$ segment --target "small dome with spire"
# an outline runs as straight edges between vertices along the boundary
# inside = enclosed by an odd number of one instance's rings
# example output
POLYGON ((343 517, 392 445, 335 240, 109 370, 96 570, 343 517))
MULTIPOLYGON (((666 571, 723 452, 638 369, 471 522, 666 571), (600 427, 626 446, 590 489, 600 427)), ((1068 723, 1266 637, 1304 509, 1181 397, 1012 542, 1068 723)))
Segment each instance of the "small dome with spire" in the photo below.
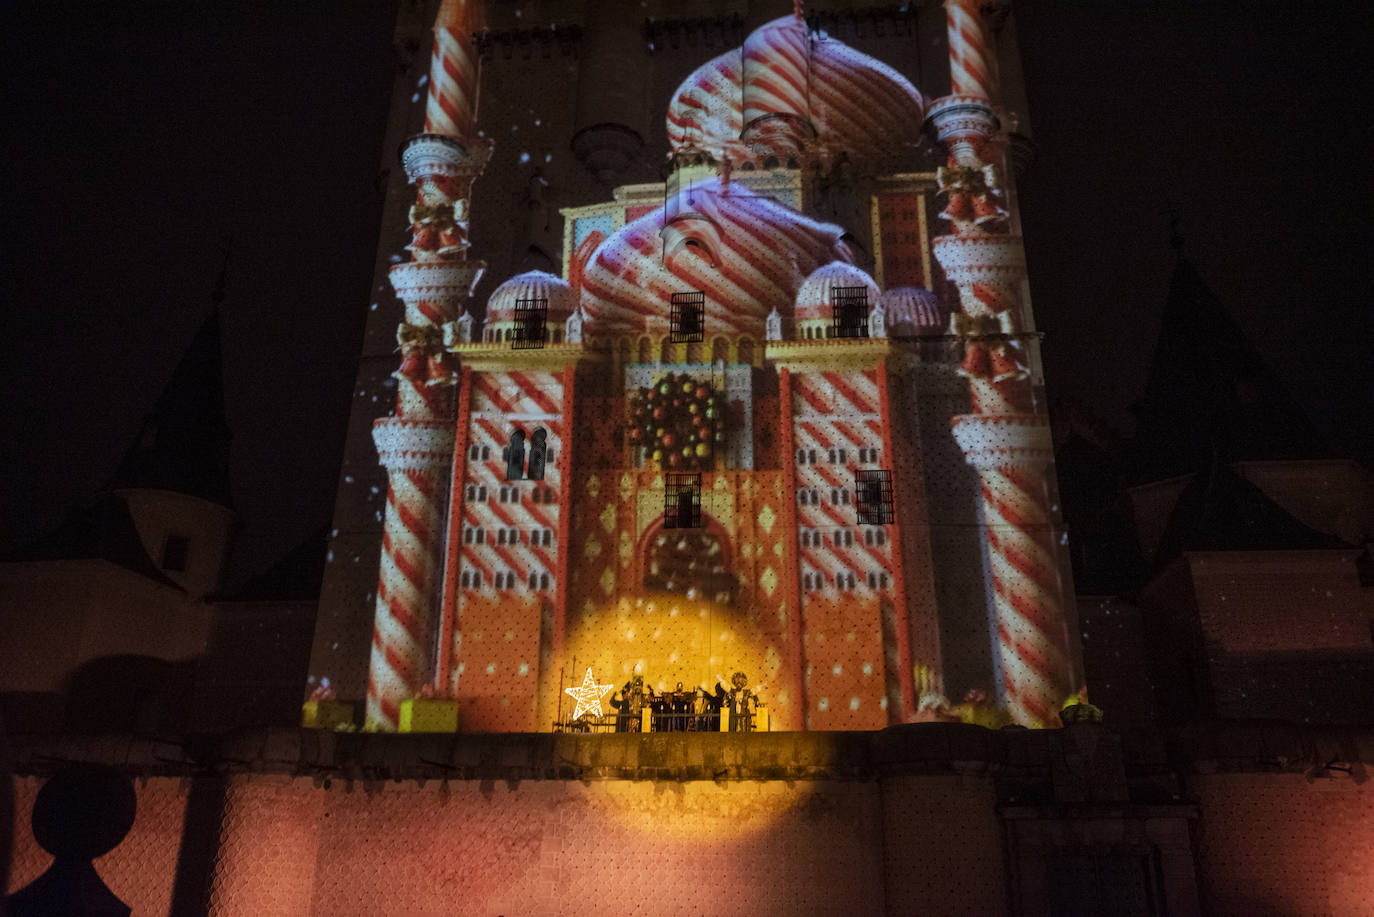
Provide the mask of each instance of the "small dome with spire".
POLYGON ((888 290, 882 296, 881 301, 885 314, 887 333, 892 337, 926 336, 944 334, 948 321, 948 316, 934 293, 920 286, 906 286, 888 290))

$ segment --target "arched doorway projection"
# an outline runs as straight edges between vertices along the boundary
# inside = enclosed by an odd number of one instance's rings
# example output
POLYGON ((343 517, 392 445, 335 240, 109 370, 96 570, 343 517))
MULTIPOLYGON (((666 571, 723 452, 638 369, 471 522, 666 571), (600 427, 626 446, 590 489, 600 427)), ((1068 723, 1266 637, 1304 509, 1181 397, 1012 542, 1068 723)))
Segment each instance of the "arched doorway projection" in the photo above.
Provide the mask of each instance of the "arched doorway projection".
POLYGON ((725 608, 734 608, 738 583, 732 571, 728 535, 718 521, 703 514, 701 529, 676 529, 664 528, 662 516, 650 525, 642 539, 639 554, 640 583, 643 594, 660 594, 679 595, 691 600, 706 601, 725 608))

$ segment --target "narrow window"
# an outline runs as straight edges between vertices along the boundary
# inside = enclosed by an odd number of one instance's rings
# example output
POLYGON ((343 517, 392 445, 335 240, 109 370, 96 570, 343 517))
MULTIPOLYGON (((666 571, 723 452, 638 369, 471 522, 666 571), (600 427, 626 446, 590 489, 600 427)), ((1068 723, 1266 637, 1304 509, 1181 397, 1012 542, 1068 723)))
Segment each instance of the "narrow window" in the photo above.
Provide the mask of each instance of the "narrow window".
POLYGON ((548 573, 542 573, 540 576, 540 589, 547 590, 550 586, 550 577, 548 573))
POLYGON ((701 473, 670 473, 666 477, 664 523, 664 528, 699 528, 701 524, 701 473))
POLYGON ((546 449, 547 433, 543 427, 535 429, 531 438, 528 468, 528 479, 533 480, 543 480, 545 476, 545 465, 548 457, 546 449))
POLYGON ((165 538, 162 555, 161 568, 171 572, 185 572, 187 568, 190 542, 189 537, 177 534, 170 534, 165 538))
POLYGON ((512 481, 524 479, 525 460, 526 454, 524 430, 516 429, 512 433, 508 444, 502 452, 506 463, 506 479, 512 481))

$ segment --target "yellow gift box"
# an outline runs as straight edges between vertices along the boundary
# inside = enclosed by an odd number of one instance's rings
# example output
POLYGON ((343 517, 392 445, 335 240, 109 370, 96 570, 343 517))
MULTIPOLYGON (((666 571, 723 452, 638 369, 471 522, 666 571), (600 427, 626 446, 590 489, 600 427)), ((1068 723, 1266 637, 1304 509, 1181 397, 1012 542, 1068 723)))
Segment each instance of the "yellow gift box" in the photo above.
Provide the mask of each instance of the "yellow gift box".
POLYGON ((415 698, 402 701, 400 706, 399 731, 403 733, 417 733, 456 732, 458 723, 458 702, 454 700, 415 698))
POLYGON ((302 709, 302 726, 306 728, 331 729, 352 725, 354 708, 351 703, 327 700, 309 700, 304 703, 302 709))

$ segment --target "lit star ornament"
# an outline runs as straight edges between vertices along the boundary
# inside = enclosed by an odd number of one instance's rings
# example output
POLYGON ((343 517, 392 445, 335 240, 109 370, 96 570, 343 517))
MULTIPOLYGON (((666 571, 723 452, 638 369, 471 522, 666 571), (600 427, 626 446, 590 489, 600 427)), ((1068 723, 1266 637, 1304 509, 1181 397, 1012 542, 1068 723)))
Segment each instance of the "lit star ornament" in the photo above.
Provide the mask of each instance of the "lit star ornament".
POLYGON ((584 714, 590 713, 599 717, 603 715, 601 704, 601 698, 615 686, 608 684, 596 684, 590 666, 586 672, 583 683, 577 687, 564 689, 576 702, 576 708, 572 716, 574 720, 581 718, 584 714))

